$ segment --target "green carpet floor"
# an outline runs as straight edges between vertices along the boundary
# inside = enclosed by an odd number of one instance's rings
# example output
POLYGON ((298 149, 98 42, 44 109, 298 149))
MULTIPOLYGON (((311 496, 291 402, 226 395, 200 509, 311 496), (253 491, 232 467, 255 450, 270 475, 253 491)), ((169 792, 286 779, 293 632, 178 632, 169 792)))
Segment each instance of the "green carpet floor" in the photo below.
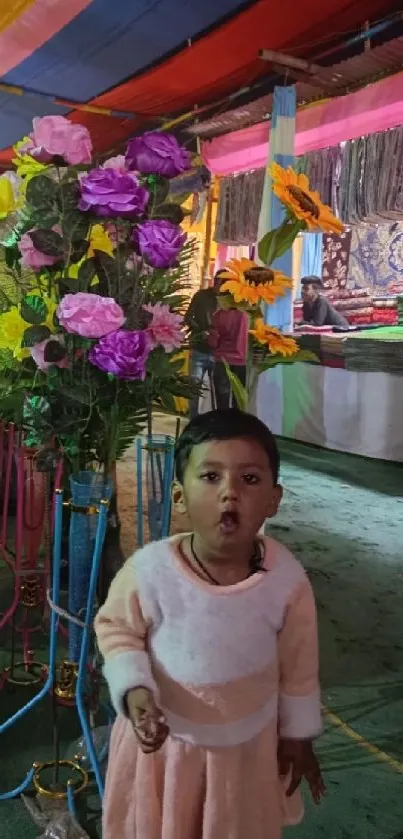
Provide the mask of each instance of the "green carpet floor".
MULTIPOLYGON (((403 558, 403 468, 285 442, 281 444, 283 458, 282 481, 285 488, 284 502, 277 519, 270 524, 270 533, 292 549, 305 565, 314 586, 319 610, 323 703, 367 740, 403 763, 403 631, 402 608, 403 558)), ((382 764, 345 734, 328 723, 319 750, 328 787, 328 799, 316 810, 307 801, 307 816, 303 825, 286 833, 287 839, 403 839, 402 803, 403 799, 403 776, 388 765, 382 764)), ((46 703, 0 739, 0 791, 18 783, 34 759, 43 759, 51 755, 51 728, 50 705, 46 703)), ((31 839, 39 835, 20 801, 0 802, 0 839, 31 839)), ((27 695, 19 690, 13 695, 0 692, 0 718, 4 719, 27 695)), ((71 712, 61 711, 65 742, 76 736, 77 726, 71 712)), ((0 599, 2 608, 6 583, 4 573, 0 578, 0 599)))

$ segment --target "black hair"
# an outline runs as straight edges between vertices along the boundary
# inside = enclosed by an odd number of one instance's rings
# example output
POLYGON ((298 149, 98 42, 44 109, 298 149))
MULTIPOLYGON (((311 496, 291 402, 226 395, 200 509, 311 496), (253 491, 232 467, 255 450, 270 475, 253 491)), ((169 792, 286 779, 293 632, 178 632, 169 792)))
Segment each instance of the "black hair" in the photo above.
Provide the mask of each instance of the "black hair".
POLYGON ((223 440, 231 440, 237 438, 249 438, 260 444, 268 458, 274 483, 276 486, 279 478, 280 458, 279 453, 274 436, 265 424, 254 415, 234 409, 212 411, 199 415, 189 422, 178 439, 175 448, 175 464, 176 476, 179 482, 183 483, 185 470, 190 458, 191 452, 194 447, 204 442, 223 440))
POLYGON ((216 292, 219 292, 220 287, 223 283, 226 277, 227 271, 224 269, 220 269, 216 273, 215 272, 213 284, 214 282, 214 288, 216 292))
POLYGON ((323 284, 321 278, 315 275, 308 275, 301 278, 301 284, 302 286, 307 285, 312 285, 317 288, 323 288, 323 284))

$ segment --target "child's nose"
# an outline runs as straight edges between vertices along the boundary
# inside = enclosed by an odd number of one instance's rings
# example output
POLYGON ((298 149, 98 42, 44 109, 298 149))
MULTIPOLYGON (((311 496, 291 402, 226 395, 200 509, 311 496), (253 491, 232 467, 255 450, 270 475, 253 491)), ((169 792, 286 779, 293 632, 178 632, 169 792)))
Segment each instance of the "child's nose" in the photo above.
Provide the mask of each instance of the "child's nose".
POLYGON ((223 500, 233 500, 237 499, 238 495, 238 482, 236 476, 227 475, 229 476, 225 476, 222 486, 222 496, 223 500))

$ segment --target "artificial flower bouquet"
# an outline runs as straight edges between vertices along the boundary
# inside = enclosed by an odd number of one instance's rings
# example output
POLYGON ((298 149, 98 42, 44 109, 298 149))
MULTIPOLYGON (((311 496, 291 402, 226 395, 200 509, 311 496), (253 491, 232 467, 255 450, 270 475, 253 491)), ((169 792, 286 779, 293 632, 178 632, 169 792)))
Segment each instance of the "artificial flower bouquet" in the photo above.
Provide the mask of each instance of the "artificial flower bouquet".
POLYGON ((170 193, 170 181, 190 167, 190 156, 169 133, 150 132, 129 141, 126 153, 98 165, 92 162, 92 141, 86 128, 58 115, 34 119, 32 134, 16 146, 16 172, 0 177, 0 217, 15 220, 3 241, 6 274, 0 281, 0 389, 2 417, 24 426, 26 444, 62 452, 76 469, 96 465, 108 470, 151 415, 152 407, 175 411, 175 399, 192 395, 192 383, 180 373, 183 362, 177 355, 186 345, 182 314, 186 271, 193 252, 180 226, 185 214, 170 193))
POLYGON ((227 365, 227 373, 239 408, 246 409, 260 374, 268 369, 281 363, 294 363, 300 361, 318 362, 316 356, 309 351, 301 350, 296 340, 264 322, 264 307, 269 307, 281 296, 292 289, 293 281, 281 271, 270 266, 290 248, 299 233, 320 231, 341 234, 345 228, 328 207, 321 202, 319 194, 310 189, 308 177, 304 174, 298 174, 290 167, 286 169, 274 162, 269 171, 272 181, 272 190, 285 207, 283 223, 266 234, 258 244, 259 265, 249 259, 231 260, 222 275, 224 281, 220 289, 219 302, 223 308, 236 306, 244 310, 249 316, 249 347, 247 365, 247 384, 245 388, 227 365))

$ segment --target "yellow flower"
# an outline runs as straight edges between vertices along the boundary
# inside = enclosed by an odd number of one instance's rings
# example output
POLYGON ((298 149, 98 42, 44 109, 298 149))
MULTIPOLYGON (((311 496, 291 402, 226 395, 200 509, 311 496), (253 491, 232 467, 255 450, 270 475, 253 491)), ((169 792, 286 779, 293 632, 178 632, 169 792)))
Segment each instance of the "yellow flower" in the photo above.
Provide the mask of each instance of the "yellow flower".
POLYGON ((104 252, 112 257, 113 253, 113 245, 108 233, 101 224, 96 224, 90 229, 89 236, 89 249, 87 253, 87 258, 93 257, 96 250, 104 252))
POLYGON ((0 315, 0 349, 7 349, 13 352, 14 358, 21 360, 29 355, 29 349, 21 347, 23 336, 26 329, 29 325, 21 316, 17 308, 13 307, 8 311, 0 315))
POLYGON ((255 306, 261 301, 271 305, 279 296, 284 296, 287 289, 292 288, 292 280, 284 275, 281 271, 260 267, 253 261, 244 258, 230 261, 221 275, 226 281, 220 288, 221 292, 228 292, 233 296, 235 303, 245 302, 255 306))
POLYGON ((283 204, 289 209, 296 219, 304 221, 309 231, 321 231, 329 233, 341 234, 344 230, 344 226, 327 205, 323 204, 318 193, 310 189, 309 180, 305 174, 298 174, 290 167, 285 169, 276 163, 272 163, 268 170, 273 180, 272 188, 274 193, 283 204))
POLYGON ((29 137, 25 137, 12 148, 16 156, 12 161, 16 169, 18 174, 26 179, 26 183, 33 177, 39 174, 49 167, 45 164, 41 163, 37 161, 24 151, 24 149, 29 141, 29 137))
POLYGON ((0 179, 0 219, 3 219, 16 210, 17 204, 12 184, 8 178, 3 175, 0 179))
POLYGON ((299 349, 298 345, 294 339, 283 335, 279 330, 264 323, 263 318, 258 318, 254 324, 254 329, 250 329, 250 334, 254 337, 256 341, 262 345, 267 346, 272 354, 279 354, 285 357, 291 356, 297 353, 299 349))

